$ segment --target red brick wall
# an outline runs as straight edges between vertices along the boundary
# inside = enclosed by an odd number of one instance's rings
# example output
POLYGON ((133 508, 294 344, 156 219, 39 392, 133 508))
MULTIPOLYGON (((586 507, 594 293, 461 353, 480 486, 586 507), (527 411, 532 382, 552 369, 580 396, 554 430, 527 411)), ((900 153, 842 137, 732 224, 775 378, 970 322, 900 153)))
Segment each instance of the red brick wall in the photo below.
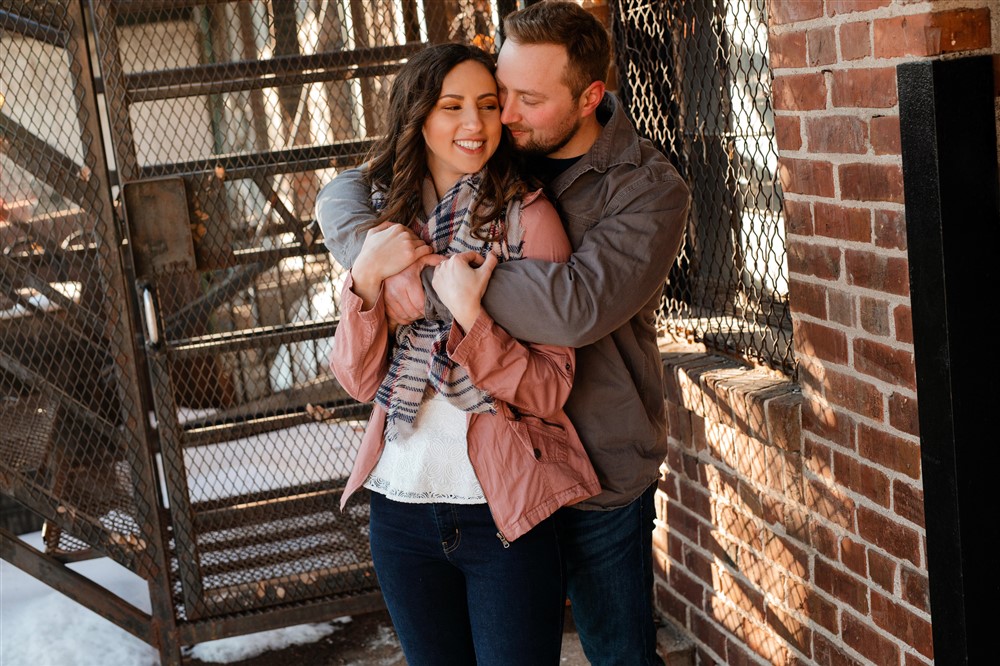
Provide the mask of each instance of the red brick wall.
POLYGON ((996 52, 1000 6, 989 0, 770 0, 769 43, 776 131, 785 204, 790 293, 799 376, 796 383, 716 357, 676 347, 665 354, 671 445, 658 494, 660 526, 654 536, 658 608, 697 642, 701 663, 850 664, 917 666, 933 662, 909 295, 895 67, 902 62, 929 57, 996 52))

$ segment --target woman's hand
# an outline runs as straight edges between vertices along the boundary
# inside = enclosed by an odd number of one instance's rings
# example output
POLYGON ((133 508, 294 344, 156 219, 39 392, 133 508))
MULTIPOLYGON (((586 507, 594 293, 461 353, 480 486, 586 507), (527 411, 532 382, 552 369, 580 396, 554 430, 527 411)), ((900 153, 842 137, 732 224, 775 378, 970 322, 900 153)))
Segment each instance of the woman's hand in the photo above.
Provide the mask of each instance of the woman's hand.
POLYGON ((497 257, 491 253, 483 260, 476 252, 468 251, 450 257, 435 268, 432 284, 442 302, 450 311, 455 321, 466 331, 470 330, 481 312, 481 299, 486 290, 494 268, 497 264, 497 257))
POLYGON ((416 261, 432 253, 432 249, 406 226, 389 221, 385 221, 368 231, 360 253, 351 270, 353 281, 353 291, 363 300, 366 310, 373 305, 378 296, 383 280, 402 271, 416 261))

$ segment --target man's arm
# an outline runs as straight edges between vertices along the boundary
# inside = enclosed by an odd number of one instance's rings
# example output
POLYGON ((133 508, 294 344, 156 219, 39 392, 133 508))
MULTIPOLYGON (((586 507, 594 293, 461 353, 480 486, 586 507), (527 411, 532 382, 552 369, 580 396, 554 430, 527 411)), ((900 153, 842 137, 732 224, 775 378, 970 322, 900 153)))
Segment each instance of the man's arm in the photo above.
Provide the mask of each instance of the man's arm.
MULTIPOLYGON (((321 189, 316 202, 316 218, 323 233, 325 245, 341 265, 346 268, 352 267, 361 250, 367 229, 371 227, 376 215, 371 206, 371 191, 360 168, 342 171, 329 183, 321 189)), ((386 279, 383 285, 386 314, 393 323, 408 323, 425 316, 423 288, 419 277, 422 267, 435 265, 438 259, 429 256, 394 276, 386 279)))
POLYGON ((362 171, 358 169, 351 169, 339 173, 333 180, 322 188, 317 198, 315 207, 316 217, 324 236, 325 245, 341 265, 346 268, 353 266, 364 242, 366 232, 376 217, 371 205, 370 187, 365 183, 362 171))
POLYGON ((624 186, 608 206, 609 213, 585 233, 580 244, 566 263, 558 264, 526 260, 501 264, 494 272, 482 305, 496 322, 516 338, 533 342, 578 347, 593 343, 625 324, 661 289, 678 252, 686 223, 690 197, 687 185, 672 171, 647 167, 645 176, 624 186))

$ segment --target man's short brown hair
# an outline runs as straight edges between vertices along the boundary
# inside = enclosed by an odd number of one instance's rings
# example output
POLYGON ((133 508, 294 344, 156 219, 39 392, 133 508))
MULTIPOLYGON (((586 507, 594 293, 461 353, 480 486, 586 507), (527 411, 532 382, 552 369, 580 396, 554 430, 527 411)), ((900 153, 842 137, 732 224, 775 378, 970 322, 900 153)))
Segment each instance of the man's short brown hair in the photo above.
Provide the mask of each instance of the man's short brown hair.
POLYGON ((504 37, 520 44, 554 44, 565 48, 568 55, 567 85, 575 96, 580 95, 593 81, 605 81, 609 70, 611 53, 610 40, 606 29, 597 18, 574 2, 545 0, 507 15, 504 20, 504 37))

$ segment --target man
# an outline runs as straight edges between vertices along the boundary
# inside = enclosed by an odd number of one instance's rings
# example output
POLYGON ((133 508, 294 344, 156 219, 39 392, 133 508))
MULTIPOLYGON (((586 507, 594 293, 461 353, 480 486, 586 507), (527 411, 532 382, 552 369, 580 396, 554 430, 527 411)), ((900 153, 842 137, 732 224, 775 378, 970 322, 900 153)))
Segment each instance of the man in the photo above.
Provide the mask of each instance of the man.
MULTIPOLYGON (((575 383, 565 408, 581 436, 601 481, 602 494, 556 514, 574 619, 587 657, 595 665, 661 663, 656 654, 652 606, 652 555, 653 503, 659 467, 666 453, 666 422, 662 386, 662 367, 656 341, 655 316, 665 279, 678 251, 689 205, 689 191, 673 167, 648 141, 638 137, 616 98, 604 90, 610 59, 608 31, 591 15, 573 2, 541 2, 507 16, 497 70, 503 121, 531 169, 555 197, 574 252, 567 264, 555 264, 525 260, 503 264, 495 269, 482 305, 514 337, 534 342, 578 347, 575 383)), ((319 196, 316 213, 330 250, 342 265, 350 267, 364 239, 363 225, 372 219, 368 190, 357 171, 341 173, 319 196)), ((418 265, 384 283, 391 318, 406 322, 426 315, 440 317, 433 294, 416 289, 418 265)))

